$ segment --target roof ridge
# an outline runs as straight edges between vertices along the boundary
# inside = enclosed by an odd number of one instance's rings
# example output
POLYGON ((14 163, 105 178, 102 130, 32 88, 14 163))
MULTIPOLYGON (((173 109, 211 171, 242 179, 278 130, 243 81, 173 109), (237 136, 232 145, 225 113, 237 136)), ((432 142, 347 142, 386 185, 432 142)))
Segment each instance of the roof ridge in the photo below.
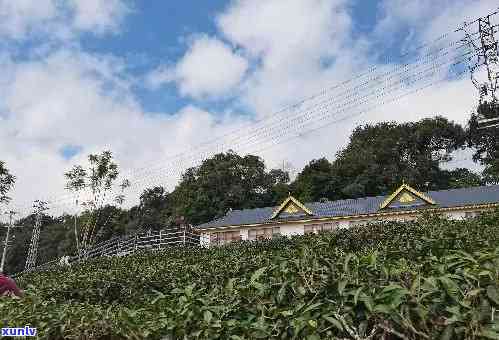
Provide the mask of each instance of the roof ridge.
MULTIPOLYGON (((381 200, 389 196, 389 194, 370 196, 354 198, 348 198, 331 201, 329 200, 325 202, 317 201, 304 203, 305 207, 310 207, 314 215, 316 215, 322 210, 335 209, 339 209, 347 211, 354 211, 360 208, 365 209, 376 203, 376 201, 381 200)), ((268 212, 270 216, 273 211, 279 207, 277 206, 268 206, 266 207, 239 209, 234 209, 225 215, 213 220, 204 223, 199 226, 214 224, 221 224, 228 223, 234 219, 238 219, 238 216, 244 215, 253 212, 253 214, 259 215, 263 212, 268 212)), ((471 193, 477 190, 483 190, 488 193, 490 189, 499 188, 499 185, 495 184, 496 185, 483 185, 474 187, 458 188, 453 188, 441 190, 437 190, 421 192, 431 197, 437 193, 446 193, 456 191, 461 191, 471 193)), ((258 218, 264 218, 262 216, 258 218)))
MULTIPOLYGON (((336 200, 329 200, 325 202, 316 201, 303 203, 304 205, 317 204, 323 205, 326 204, 338 202, 353 201, 364 200, 378 198, 383 198, 388 196, 391 194, 385 194, 383 195, 369 196, 354 198, 348 198, 336 200)), ((456 190, 476 189, 480 188, 499 187, 499 185, 483 185, 485 186, 480 186, 460 188, 454 188, 438 190, 426 191, 421 191, 426 194, 440 192, 446 192, 456 190)), ((279 205, 275 206, 269 206, 253 208, 233 209, 230 213, 238 211, 258 210, 269 209, 275 209, 279 207, 279 205)))
MULTIPOLYGON (((499 204, 499 185, 488 185, 484 186, 461 188, 453 188, 442 190, 428 191, 424 193, 435 199, 441 207, 448 208, 466 206, 471 203, 476 204, 488 204, 494 202, 499 204)), ((378 212, 380 200, 387 197, 387 195, 378 195, 376 196, 371 196, 322 202, 318 201, 305 203, 316 217, 341 217, 374 213, 378 212)), ((268 223, 272 212, 276 207, 261 207, 236 210, 218 219, 196 226, 205 229, 209 229, 228 226, 251 225, 255 225, 268 223)))
POLYGON ((452 191, 465 190, 482 188, 499 187, 499 184, 492 184, 494 185, 490 185, 472 186, 460 188, 453 188, 438 190, 426 191, 427 193, 434 192, 432 193, 439 192, 445 192, 452 191))

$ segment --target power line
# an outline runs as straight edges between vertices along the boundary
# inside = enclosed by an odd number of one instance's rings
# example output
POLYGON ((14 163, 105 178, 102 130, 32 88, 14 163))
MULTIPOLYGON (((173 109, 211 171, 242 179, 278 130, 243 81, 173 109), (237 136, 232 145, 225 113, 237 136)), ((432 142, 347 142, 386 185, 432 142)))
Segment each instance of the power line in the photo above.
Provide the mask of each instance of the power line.
MULTIPOLYGON (((309 116, 300 115, 295 120, 288 119, 285 125, 279 126, 279 129, 283 131, 283 135, 288 131, 287 128, 292 127, 293 123, 297 123, 297 127, 298 126, 302 127, 304 123, 312 122, 317 119, 324 115, 329 113, 331 115, 338 111, 329 111, 330 104, 320 107, 319 106, 318 114, 314 115, 310 115, 310 112, 306 114, 309 116)), ((394 85, 399 85, 404 82, 400 80, 389 85, 384 87, 377 91, 373 91, 362 97, 359 99, 366 99, 361 102, 363 104, 367 102, 375 97, 377 98, 382 96, 389 88, 394 88, 394 85)), ((359 103, 358 99, 354 99, 342 104, 335 107, 337 109, 346 108, 340 111, 344 111, 359 103)), ((427 69, 424 69, 421 73, 435 70, 442 66, 449 64, 449 59, 447 61, 439 65, 433 66, 427 69)), ((272 137, 272 133, 268 133, 265 135, 272 137)), ((404 80, 408 79, 411 77, 406 77, 401 79, 404 80)), ((450 59, 451 63, 454 59, 450 59)))
MULTIPOLYGON (((235 134, 236 138, 229 142, 241 141, 234 145, 245 149, 251 149, 264 143, 272 143, 284 137, 291 131, 298 128, 303 130, 308 124, 312 124, 317 121, 321 122, 332 117, 328 112, 333 101, 338 102, 345 101, 335 107, 339 112, 343 112, 356 106, 365 104, 371 100, 378 100, 391 91, 399 90, 404 84, 400 81, 398 82, 401 87, 397 87, 397 83, 395 82, 380 88, 376 89, 380 82, 401 77, 418 68, 436 61, 460 49, 464 45, 455 47, 460 41, 454 41, 443 46, 439 46, 433 50, 419 57, 415 61, 398 66, 386 72, 368 79, 352 88, 347 89, 334 96, 330 95, 333 90, 344 88, 346 84, 354 83, 374 73, 379 66, 373 67, 358 75, 326 89, 315 95, 307 98, 294 105, 285 108, 272 115, 265 116, 251 125, 253 129, 246 134, 238 134, 244 127, 215 138, 207 143, 202 143, 190 149, 190 151, 200 149, 199 153, 193 155, 188 152, 184 152, 167 158, 169 160, 179 160, 170 164, 168 171, 162 177, 181 171, 181 164, 202 159, 214 151, 208 147, 214 141, 222 140, 226 137, 235 134), (291 119, 286 120, 284 125, 279 120, 282 116, 288 115, 291 110, 291 119), (260 128, 256 126, 272 119, 274 122, 260 128), (363 98, 358 95, 370 90, 363 98), (321 98, 326 98, 318 103, 313 101, 321 98), (308 103, 312 104, 304 109, 303 105, 308 103)), ((138 180, 134 186, 138 187, 141 183, 143 184, 152 178, 155 172, 165 170, 165 166, 157 166, 153 167, 144 167, 128 171, 128 174, 136 174, 138 180), (138 177, 137 174, 145 173, 150 175, 138 177)), ((71 195, 55 197, 51 202, 51 206, 68 206, 68 201, 74 201, 71 195)), ((451 35, 447 33, 438 38, 415 49, 418 50, 428 46, 435 46, 451 35)), ((428 77, 441 67, 449 66, 445 62, 421 71, 428 72, 428 77)), ((341 119, 350 119, 355 115, 341 119)), ((328 124, 317 127, 322 128, 328 124)), ((300 131, 301 134, 309 132, 300 131)), ((406 81, 411 77, 405 77, 406 81)), ((294 134, 291 138, 297 138, 294 134)), ((422 76, 419 80, 426 78, 422 76)), ((157 175, 155 179, 159 179, 157 175)))
MULTIPOLYGON (((282 119, 288 119, 289 111, 296 112, 296 108, 300 108, 303 111, 311 108, 301 108, 304 104, 304 103, 309 102, 313 99, 317 99, 324 96, 325 90, 321 94, 308 98, 296 104, 279 111, 277 114, 267 116, 256 122, 251 127, 252 129, 245 134, 238 134, 242 130, 240 129, 235 130, 213 140, 210 142, 222 140, 225 137, 237 133, 235 139, 231 140, 232 143, 245 137, 249 134, 251 136, 257 133, 261 133, 262 128, 257 125, 263 123, 269 120, 272 120, 274 125, 280 123, 282 119)), ((445 47, 427 54, 419 58, 412 64, 407 63, 399 66, 390 71, 376 77, 369 79, 353 88, 345 90, 335 97, 329 97, 325 100, 331 100, 332 98, 341 99, 343 95, 351 93, 349 97, 351 97, 353 91, 354 93, 372 81, 379 80, 387 76, 392 75, 400 70, 404 71, 408 66, 416 64, 435 53, 445 50, 445 47)), ((150 172, 153 167, 158 167, 158 161, 156 161, 153 166, 133 170, 134 174, 140 171, 150 172)), ((189 153, 185 152, 166 158, 167 161, 184 157, 189 153)), ((192 149, 199 149, 210 144, 211 143, 202 143, 192 149)), ((350 83, 361 78, 354 77, 342 83, 350 83)), ((449 44, 448 49, 461 41, 456 41, 449 44)), ((269 129, 268 123, 264 128, 269 129)), ((312 105, 316 106, 319 105, 315 103, 312 105)), ((339 88, 337 86, 332 88, 339 88)))
MULTIPOLYGON (((404 81, 412 77, 407 77, 400 80, 394 82, 390 85, 384 87, 379 91, 371 91, 374 93, 370 93, 362 98, 367 98, 368 99, 360 102, 352 101, 343 104, 336 109, 342 109, 340 112, 346 111, 353 106, 363 104, 369 103, 369 97, 374 95, 378 98, 382 97, 387 93, 391 93, 387 90, 393 91, 402 88, 407 85, 404 81)), ((413 84, 420 80, 432 76, 436 70, 449 64, 455 60, 452 58, 450 58, 439 64, 434 65, 419 72, 422 76, 413 80, 413 84)), ((298 122, 301 130, 303 134, 303 126, 309 121, 314 121, 312 120, 303 119, 298 122)), ((321 111, 322 115, 330 111, 321 111)), ((338 113, 338 111, 334 111, 333 113, 338 113)), ((280 134, 285 136, 285 133, 280 134)), ((201 155, 200 159, 201 158, 205 155, 201 155)), ((169 171, 168 174, 169 174, 173 171, 169 171)), ((269 140, 272 142, 273 138, 269 140)), ((328 114, 332 115, 332 112, 328 114)), ((291 137, 295 138, 296 136, 291 137)))
MULTIPOLYGON (((433 73, 429 73, 421 72, 422 76, 413 81, 413 83, 417 83, 419 80, 427 78, 432 75, 433 75, 433 73)), ((399 89, 403 87, 405 85, 404 82, 400 81, 396 83, 398 84, 399 89)), ((434 68, 442 67, 440 66, 442 65, 437 65, 429 69, 430 71, 434 68)), ((386 102, 382 102, 374 106, 378 106, 386 104, 386 102)), ((303 129, 301 128, 300 127, 301 133, 310 133, 307 131, 308 132, 303 132, 303 129)), ((341 119, 343 120, 349 118, 348 116, 343 118, 341 119)), ((383 92, 382 95, 378 94, 378 97, 382 97, 383 92)), ((365 101, 360 104, 365 104, 366 101, 365 101)), ((172 172, 170 172, 164 175, 168 175, 172 172)), ((290 138, 294 138, 297 136, 293 136, 290 138)), ((322 126, 317 127, 322 129, 322 126)), ((263 149, 259 149, 260 152, 263 149)), ((345 109, 342 110, 345 111, 345 109)), ((335 122, 334 120, 333 123, 335 122)), ((277 144, 279 143, 278 141, 277 144)))
MULTIPOLYGON (((330 104, 336 99, 340 99, 340 100, 353 98, 356 94, 353 95, 351 93, 348 97, 342 98, 332 97, 318 103, 315 103, 313 106, 309 107, 305 110, 301 110, 297 112, 286 117, 285 123, 297 120, 293 118, 307 119, 309 117, 305 117, 303 111, 309 116, 313 116, 313 113, 318 110, 321 110, 324 105, 330 104)), ((270 135, 275 128, 282 129, 283 123, 281 120, 276 120, 270 125, 268 125, 262 128, 255 128, 249 135, 249 140, 256 140, 263 135, 270 135)), ((247 136, 239 136, 232 140, 231 140, 230 146, 226 147, 235 149, 235 145, 240 145, 243 143, 248 143, 248 138, 246 138, 240 143, 236 143, 237 141, 242 139, 247 136)), ((155 168, 158 169, 163 168, 163 166, 154 166, 156 167, 150 168, 148 172, 153 172, 155 168)), ((408 71, 403 71, 405 72, 397 74, 401 76, 408 71)), ((358 94, 363 92, 356 92, 358 97, 358 94)), ((428 62, 421 64, 424 65, 428 62)), ((395 77, 391 76, 390 79, 395 77)))

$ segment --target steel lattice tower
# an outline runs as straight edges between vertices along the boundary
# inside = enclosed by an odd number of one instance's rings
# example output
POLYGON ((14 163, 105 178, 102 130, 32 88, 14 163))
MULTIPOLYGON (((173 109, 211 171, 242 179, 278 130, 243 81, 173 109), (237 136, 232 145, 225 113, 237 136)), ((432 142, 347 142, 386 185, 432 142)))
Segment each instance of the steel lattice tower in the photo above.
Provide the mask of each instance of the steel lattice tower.
POLYGON ((30 246, 25 266, 25 270, 29 270, 33 268, 36 264, 38 245, 42 221, 43 213, 47 209, 46 204, 48 203, 41 201, 37 200, 34 205, 36 217, 35 218, 35 222, 32 235, 30 246))
POLYGON ((465 24, 462 29, 465 33, 465 37, 464 41, 470 47, 472 55, 469 59, 470 62, 469 67, 472 82, 479 92, 479 107, 485 105, 491 108, 485 114, 479 111, 478 122, 484 127, 491 127, 499 125, 499 107, 497 91, 498 90, 499 68, 499 60, 498 43, 496 39, 496 33, 498 33, 498 25, 493 25, 490 18, 498 13, 496 12, 484 17, 477 19, 473 23, 465 24), (467 31, 474 23, 478 23, 478 32, 471 33, 467 31), (477 34, 479 38, 474 38, 477 34))

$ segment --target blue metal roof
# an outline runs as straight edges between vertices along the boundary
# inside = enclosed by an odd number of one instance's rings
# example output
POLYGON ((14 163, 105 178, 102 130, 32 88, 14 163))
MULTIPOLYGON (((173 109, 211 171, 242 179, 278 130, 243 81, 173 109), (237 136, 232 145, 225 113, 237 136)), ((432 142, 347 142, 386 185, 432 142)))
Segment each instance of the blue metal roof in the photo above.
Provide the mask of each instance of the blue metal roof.
MULTIPOLYGON (((304 204, 314 215, 305 217, 309 218, 345 217, 350 216, 372 214, 380 212, 380 205, 389 195, 379 196, 333 201, 308 203, 304 204)), ((438 208, 448 208, 495 203, 499 203, 499 185, 485 186, 425 192, 425 194, 435 201, 438 208)), ((197 228, 203 229, 254 224, 260 224, 286 220, 287 221, 300 219, 306 216, 291 216, 284 218, 271 219, 272 214, 279 207, 266 207, 253 209, 235 210, 230 211, 224 216, 204 224, 198 225, 197 228)), ((382 211, 402 211, 408 208, 389 208, 382 211)), ((415 209, 419 209, 428 208, 426 204, 415 209)), ((416 208, 411 206, 411 210, 416 208)))

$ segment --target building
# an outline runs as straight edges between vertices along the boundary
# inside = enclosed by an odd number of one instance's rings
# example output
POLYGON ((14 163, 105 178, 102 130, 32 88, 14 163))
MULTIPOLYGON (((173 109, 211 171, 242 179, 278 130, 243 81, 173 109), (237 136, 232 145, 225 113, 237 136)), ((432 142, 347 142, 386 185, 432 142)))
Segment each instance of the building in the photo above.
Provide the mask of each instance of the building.
POLYGON ((424 193, 417 191, 405 183, 389 196, 381 196, 333 201, 306 203, 302 203, 290 195, 279 207, 270 207, 229 211, 226 215, 220 218, 196 227, 201 235, 201 241, 203 245, 221 244, 238 240, 252 240, 264 238, 271 238, 277 235, 299 235, 331 230, 378 221, 408 221, 414 219, 423 211, 430 211, 440 213, 452 219, 460 219, 473 217, 485 211, 493 209, 499 205, 499 185, 435 191, 424 193))

